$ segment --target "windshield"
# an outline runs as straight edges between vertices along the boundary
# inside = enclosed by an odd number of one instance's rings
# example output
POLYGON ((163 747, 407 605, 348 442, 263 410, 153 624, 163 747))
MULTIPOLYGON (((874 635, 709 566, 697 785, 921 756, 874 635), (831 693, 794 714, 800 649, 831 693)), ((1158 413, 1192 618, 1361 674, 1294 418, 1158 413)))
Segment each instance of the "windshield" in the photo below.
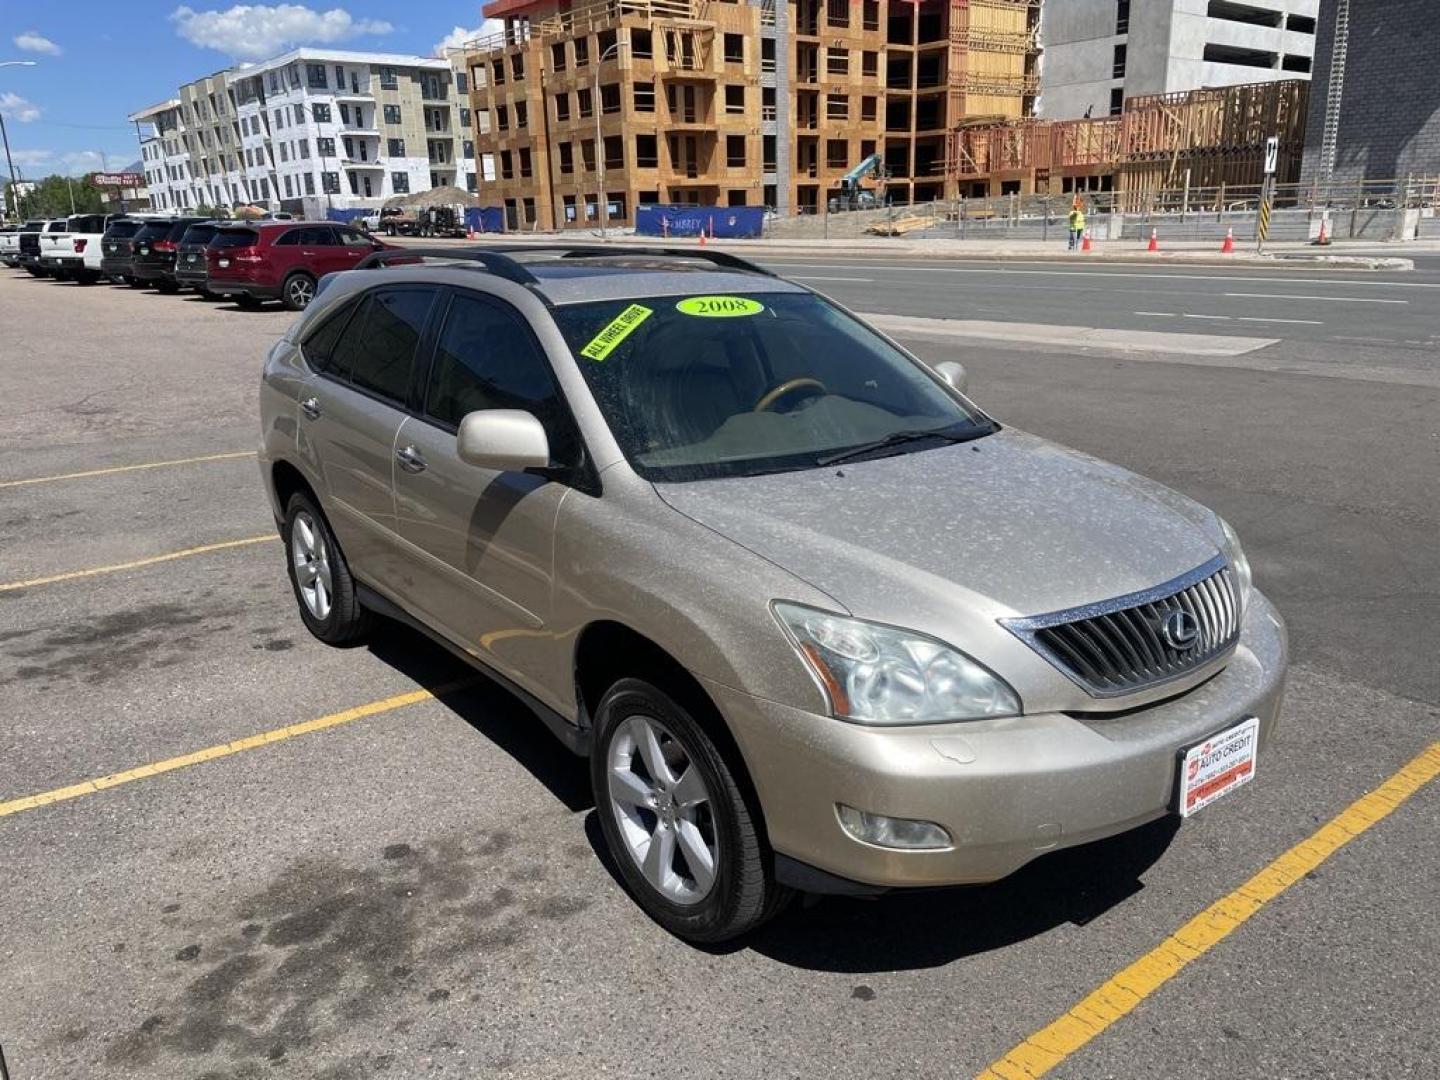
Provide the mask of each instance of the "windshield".
POLYGON ((561 306, 554 316, 630 465, 648 479, 680 481, 818 467, 840 451, 894 439, 869 451, 875 455, 913 452, 989 433, 995 427, 986 417, 965 407, 949 390, 892 345, 826 301, 807 292, 749 295, 672 297, 561 306))
POLYGON ((208 243, 217 231, 215 226, 207 224, 190 225, 185 231, 180 242, 186 245, 197 244, 202 246, 208 243))
POLYGON ((252 230, 244 229, 221 229, 216 231, 209 243, 209 247, 219 249, 254 246, 258 241, 258 234, 252 230))

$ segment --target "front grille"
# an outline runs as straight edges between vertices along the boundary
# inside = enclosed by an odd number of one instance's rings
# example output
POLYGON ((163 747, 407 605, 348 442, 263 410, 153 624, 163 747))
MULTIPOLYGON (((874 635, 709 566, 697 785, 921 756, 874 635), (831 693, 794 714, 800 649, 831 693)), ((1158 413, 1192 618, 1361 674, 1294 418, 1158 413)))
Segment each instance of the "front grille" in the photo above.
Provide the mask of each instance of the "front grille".
POLYGON ((1004 624, 1095 697, 1112 697, 1145 689, 1181 677, 1232 650, 1239 636, 1240 604, 1233 573, 1222 555, 1212 561, 1159 587, 1093 605, 1026 618, 1003 620, 1004 624))

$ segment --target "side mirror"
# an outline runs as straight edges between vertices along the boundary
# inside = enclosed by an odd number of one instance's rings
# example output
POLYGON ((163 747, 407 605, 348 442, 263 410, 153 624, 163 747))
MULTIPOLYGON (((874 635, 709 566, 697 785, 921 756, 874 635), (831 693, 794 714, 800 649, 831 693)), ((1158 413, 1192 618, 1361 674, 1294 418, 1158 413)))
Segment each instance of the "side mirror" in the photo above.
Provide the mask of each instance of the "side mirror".
POLYGON ((473 466, 503 471, 520 471, 530 468, 545 468, 550 462, 548 439, 542 424, 535 416, 522 410, 497 410, 475 410, 462 418, 457 435, 457 454, 461 460, 473 466))
POLYGON ((934 371, 946 384, 959 393, 965 393, 968 382, 968 375, 963 365, 953 360, 947 360, 934 365, 934 371))

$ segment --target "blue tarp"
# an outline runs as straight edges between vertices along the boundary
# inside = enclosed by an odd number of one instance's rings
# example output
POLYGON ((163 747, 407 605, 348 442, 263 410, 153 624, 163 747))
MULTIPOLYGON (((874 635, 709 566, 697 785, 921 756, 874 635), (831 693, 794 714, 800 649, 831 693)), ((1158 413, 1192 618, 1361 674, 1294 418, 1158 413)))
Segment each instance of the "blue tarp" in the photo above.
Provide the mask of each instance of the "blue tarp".
POLYGON ((719 207, 667 205, 639 205, 636 210, 636 234, 649 236, 696 237, 703 231, 708 235, 718 238, 757 238, 762 236, 764 223, 764 207, 719 207))
POLYGON ((327 220, 340 222, 348 224, 370 212, 364 209, 342 209, 328 208, 327 213, 327 220))

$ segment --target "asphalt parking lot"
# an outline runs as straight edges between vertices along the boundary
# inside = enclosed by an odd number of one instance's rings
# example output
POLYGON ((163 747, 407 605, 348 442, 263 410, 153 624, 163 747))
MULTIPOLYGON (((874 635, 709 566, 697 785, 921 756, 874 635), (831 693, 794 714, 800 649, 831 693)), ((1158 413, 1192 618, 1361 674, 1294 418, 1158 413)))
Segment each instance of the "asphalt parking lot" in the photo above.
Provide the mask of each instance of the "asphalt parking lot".
POLYGON ((1284 340, 1223 366, 1093 347, 1067 352, 1000 342, 916 341, 927 359, 956 354, 970 367, 972 394, 1003 420, 1146 473, 1214 506, 1238 527, 1262 586, 1289 619, 1294 663, 1283 723, 1252 784, 1193 818, 1040 859, 1010 880, 984 888, 799 905, 738 946, 702 952, 662 933, 625 895, 603 860, 584 768, 513 700, 425 641, 396 627, 365 648, 333 650, 310 638, 297 617, 253 455, 259 361, 293 316, 147 291, 59 284, 0 269, 0 1043, 12 1079, 103 1077, 818 1077, 1066 1076, 1429 1076, 1440 1053, 1440 903, 1440 748, 1440 396, 1437 354, 1410 349, 1388 378, 1380 348, 1284 340))

